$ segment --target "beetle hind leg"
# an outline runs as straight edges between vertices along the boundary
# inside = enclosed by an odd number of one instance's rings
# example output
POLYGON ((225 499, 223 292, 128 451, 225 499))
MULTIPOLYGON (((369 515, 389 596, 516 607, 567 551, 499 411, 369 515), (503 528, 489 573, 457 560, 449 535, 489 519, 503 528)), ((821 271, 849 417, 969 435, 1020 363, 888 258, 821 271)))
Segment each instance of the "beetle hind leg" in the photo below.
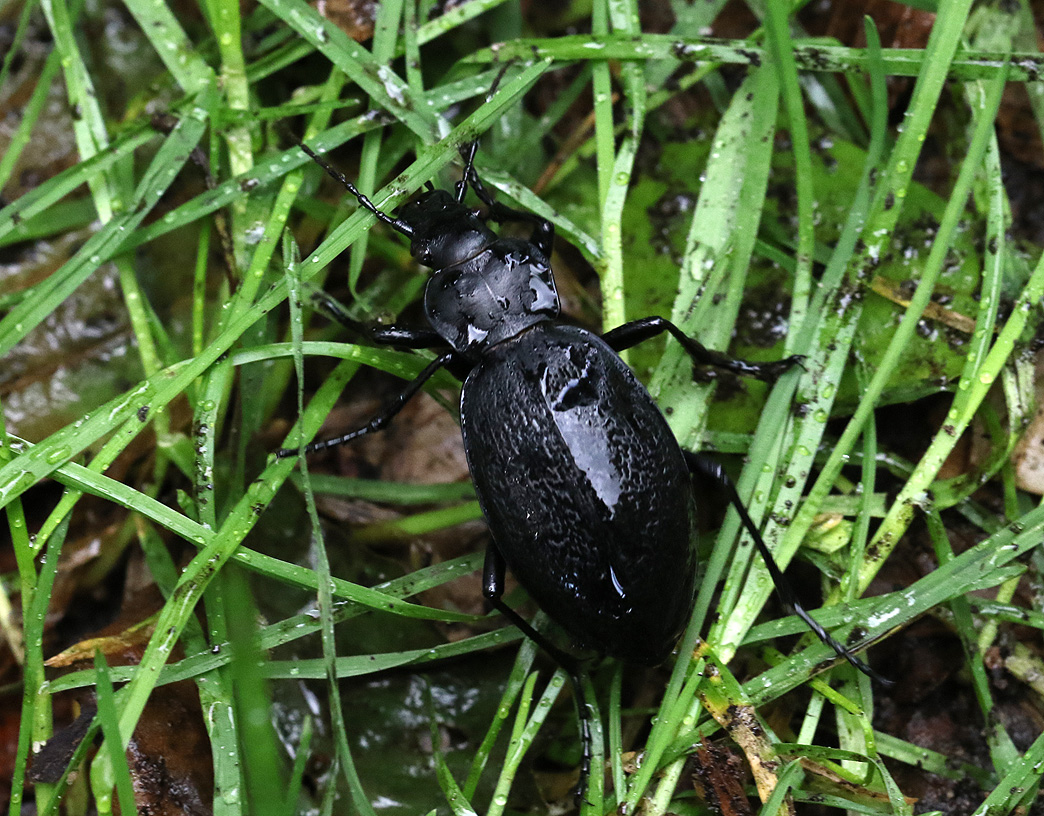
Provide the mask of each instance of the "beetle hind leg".
POLYGON ((883 677, 826 631, 803 607, 797 599, 792 586, 783 574, 740 498, 733 483, 720 464, 692 452, 682 451, 691 472, 704 475, 712 479, 726 491, 730 502, 739 514, 742 524, 751 536, 766 565, 774 586, 785 608, 789 613, 797 615, 821 641, 833 649, 835 653, 873 680, 885 686, 893 686, 894 682, 883 677))
POLYGON ((506 563, 494 543, 487 547, 483 569, 482 586, 484 596, 491 606, 502 614, 549 655, 569 676, 573 687, 577 710, 582 750, 579 782, 575 797, 577 806, 585 798, 593 760, 593 744, 591 730, 591 710, 587 702, 585 687, 587 672, 576 658, 560 649, 503 601, 504 580, 506 563))

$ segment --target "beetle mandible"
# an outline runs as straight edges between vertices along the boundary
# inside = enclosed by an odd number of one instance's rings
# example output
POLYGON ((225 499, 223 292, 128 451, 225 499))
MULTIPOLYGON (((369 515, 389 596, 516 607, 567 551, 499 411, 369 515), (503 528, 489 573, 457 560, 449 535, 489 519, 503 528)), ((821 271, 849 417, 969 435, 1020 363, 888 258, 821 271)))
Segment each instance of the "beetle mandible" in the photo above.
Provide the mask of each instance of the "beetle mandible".
MULTIPOLYGON (((550 264, 554 227, 547 219, 497 203, 473 170, 477 141, 463 146, 464 170, 454 192, 431 188, 392 216, 380 210, 345 177, 302 143, 301 149, 348 189, 361 206, 410 240, 412 257, 433 270, 423 294, 428 327, 368 326, 354 320, 332 300, 321 299, 326 311, 340 323, 382 345, 439 350, 439 355, 389 404, 364 426, 345 435, 303 446, 306 453, 341 444, 383 429, 430 377, 444 367, 463 379, 460 408, 464 446, 475 489, 491 534, 482 579, 486 599, 551 654, 574 678, 584 744, 582 786, 590 763, 590 738, 577 661, 551 644, 501 600, 506 566, 541 608, 581 646, 629 662, 655 666, 669 655, 692 612, 697 569, 695 520, 698 512, 690 475, 699 470, 721 483, 761 553, 784 605, 839 655, 876 680, 878 675, 816 623, 797 601, 727 476, 718 464, 681 449, 651 396, 617 353, 666 331, 677 340, 695 363, 772 381, 800 362, 800 356, 763 364, 735 359, 704 347, 665 318, 649 317, 632 321, 601 335, 559 322, 560 304, 550 264), (528 240, 497 236, 488 223, 527 223, 533 228, 528 240), (483 216, 463 203, 469 186, 487 208, 483 216)), ((280 457, 298 454, 298 447, 279 450, 280 457)))

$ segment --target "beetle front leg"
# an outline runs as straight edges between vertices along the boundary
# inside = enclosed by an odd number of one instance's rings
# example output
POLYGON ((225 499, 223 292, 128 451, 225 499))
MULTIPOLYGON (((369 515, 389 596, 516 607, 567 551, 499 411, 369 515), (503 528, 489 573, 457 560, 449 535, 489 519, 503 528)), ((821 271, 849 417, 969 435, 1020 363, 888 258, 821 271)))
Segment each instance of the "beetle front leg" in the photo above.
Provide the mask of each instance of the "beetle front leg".
POLYGON ((771 579, 782 603, 789 614, 796 614, 821 641, 833 649, 838 656, 842 657, 857 669, 872 679, 886 686, 894 685, 893 681, 882 677, 831 635, 805 610, 798 600, 791 585, 778 566, 772 554, 741 500, 733 482, 719 463, 691 452, 682 450, 690 473, 706 476, 718 484, 726 493, 730 502, 740 516, 741 522, 754 541, 756 547, 764 560, 771 579))
MULTIPOLYGON (((387 405, 364 426, 341 436, 308 444, 302 449, 305 454, 339 445, 384 429, 396 414, 400 412, 405 405, 437 371, 452 361, 456 356, 454 352, 447 352, 438 357, 426 366, 406 387, 398 396, 387 405)), ((299 454, 300 448, 284 448, 277 451, 276 458, 284 458, 299 454)))
POLYGON ((647 317, 627 323, 604 334, 601 338, 617 352, 627 349, 667 331, 680 343, 693 361, 698 364, 723 369, 742 376, 748 376, 770 382, 777 379, 804 359, 802 355, 795 355, 776 362, 762 363, 747 362, 708 348, 687 335, 672 322, 660 317, 647 317))
POLYGON ((580 778, 576 798, 578 805, 585 795, 593 759, 591 727, 591 711, 587 704, 584 683, 587 674, 576 658, 562 651, 503 601, 506 564, 494 542, 487 546, 483 567, 482 588, 484 597, 491 606, 502 614, 549 655, 563 669, 569 674, 577 706, 582 748, 580 778))
POLYGON ((435 330, 394 325, 383 326, 367 324, 352 318, 342 304, 323 290, 316 288, 311 291, 312 307, 321 312, 329 318, 355 333, 367 337, 376 344, 411 349, 440 349, 449 347, 446 342, 435 330))

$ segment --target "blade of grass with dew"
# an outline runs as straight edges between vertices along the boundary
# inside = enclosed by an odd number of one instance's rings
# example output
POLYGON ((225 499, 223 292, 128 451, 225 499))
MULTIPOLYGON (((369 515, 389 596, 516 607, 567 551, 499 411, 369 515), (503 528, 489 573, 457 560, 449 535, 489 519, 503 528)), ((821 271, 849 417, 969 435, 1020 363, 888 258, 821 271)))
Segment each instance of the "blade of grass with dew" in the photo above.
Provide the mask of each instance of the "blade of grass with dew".
POLYGON ((453 81, 445 81, 435 87, 425 90, 421 88, 414 92, 421 94, 427 105, 438 111, 445 111, 462 102, 487 94, 496 77, 500 72, 500 68, 494 68, 453 81))
MULTIPOLYGON (((244 812, 244 806, 254 806, 248 773, 254 762, 265 763, 269 759, 259 727, 243 710, 262 692, 257 678, 243 676, 254 671, 262 655, 254 653, 248 621, 256 615, 239 574, 222 569, 202 595, 209 644, 195 644, 187 636, 195 617, 188 617, 182 639, 186 652, 208 649, 212 644, 227 644, 228 663, 196 679, 201 708, 207 713, 206 721, 213 766, 215 816, 238 816, 244 812), (248 608, 244 611, 238 607, 245 603, 248 608)), ((217 494, 215 482, 215 462, 221 381, 213 375, 223 367, 219 364, 204 377, 193 424, 195 430, 193 450, 195 466, 193 475, 196 520, 208 531, 217 528, 217 494)))
POLYGON ((426 144, 431 144, 435 139, 446 135, 445 123, 433 115, 420 99, 415 99, 410 89, 387 65, 380 63, 332 22, 323 18, 302 0, 262 0, 264 5, 363 89, 372 105, 391 113, 426 144))
MULTIPOLYGON (((839 666, 831 674, 833 688, 839 692, 837 704, 833 698, 834 721, 838 736, 839 749, 861 756, 877 757, 872 728, 868 715, 872 717, 874 700, 869 679, 853 667, 849 666, 839 666), (854 704, 853 700, 859 700, 859 705, 854 704)), ((860 785, 869 783, 871 774, 867 770, 865 762, 861 759, 843 759, 838 772, 856 780, 860 785)))
POLYGON ((424 93, 424 82, 421 67, 421 61, 420 48, 418 40, 418 28, 417 17, 419 10, 413 3, 406 3, 403 12, 403 29, 402 48, 404 56, 406 83, 415 97, 422 97, 424 93))
POLYGON ((1041 768, 1044 764, 1044 734, 1041 734, 1018 761, 1014 762, 1005 776, 974 812, 972 816, 991 816, 995 814, 1016 813, 1030 806, 1030 802, 1026 801, 1027 792, 1034 799, 1041 782, 1041 768))
POLYGON ((48 209, 62 198, 87 183, 88 179, 105 173, 117 163, 123 160, 139 147, 155 138, 157 133, 145 124, 117 138, 103 151, 68 168, 53 176, 0 210, 0 245, 7 245, 21 224, 30 222, 37 218, 46 217, 48 209))
MULTIPOLYGON (((523 639, 521 632, 497 630, 432 647, 393 652, 334 658, 332 674, 339 679, 367 676, 406 666, 419 666, 434 662, 487 651, 492 648, 523 639)), ((294 679, 323 679, 332 672, 324 658, 311 659, 296 659, 289 661, 268 661, 260 670, 261 675, 269 678, 294 679)))
MULTIPOLYGON (((100 650, 96 650, 94 658, 96 682, 97 716, 103 736, 110 737, 118 733, 118 723, 112 683, 108 675, 106 662, 100 650)), ((108 741, 111 750, 110 759, 114 765, 117 799, 121 813, 136 813, 137 809, 130 772, 126 756, 118 741, 108 741)), ((99 813, 111 812, 111 789, 100 792, 95 790, 95 800, 99 813)))
MULTIPOLYGON (((624 310, 623 235, 623 209, 644 127, 647 98, 641 66, 635 63, 621 65, 625 123, 624 134, 612 156, 601 156, 598 168, 601 212, 601 255, 599 267, 599 281, 602 298, 602 322, 605 329, 617 328, 628 320, 624 310)), ((636 37, 640 34, 637 4, 632 0, 605 0, 607 19, 613 32, 636 37)), ((614 121, 612 116, 596 116, 596 127, 609 128, 609 134, 601 138, 612 140, 614 121)), ((600 65, 608 73, 608 62, 600 65)))
MULTIPOLYGON (((246 61, 244 55, 240 5, 232 0, 204 0, 203 6, 208 12, 208 18, 220 56, 220 80, 224 95, 223 116, 227 116, 230 122, 222 131, 228 154, 229 169, 232 175, 240 175, 250 170, 254 163, 251 142, 250 119, 237 121, 235 117, 236 113, 247 114, 251 109, 250 88, 246 73, 246 61)), ((242 241, 242 232, 235 228, 243 225, 235 223, 238 219, 234 218, 233 241, 242 241)), ((239 216, 245 215, 245 205, 239 216)), ((240 245, 236 254, 244 248, 240 245)))
MULTIPOLYGON (((494 59, 550 59, 556 62, 572 62, 597 60, 646 61, 677 57, 684 62, 733 64, 757 67, 766 61, 766 49, 743 44, 736 45, 699 38, 680 38, 667 34, 643 34, 639 40, 618 35, 593 33, 557 37, 552 39, 522 38, 513 42, 498 44, 495 54, 491 49, 480 49, 467 57, 467 62, 487 64, 494 59)), ((1003 53, 962 50, 961 55, 946 63, 945 71, 949 79, 964 81, 989 80, 1008 70, 1011 81, 1037 82, 1043 64, 1040 52, 1003 53)), ((798 44, 793 47, 797 70, 832 73, 858 72, 867 70, 869 59, 866 49, 824 44, 798 44)), ((886 75, 916 77, 923 71, 923 52, 919 49, 890 48, 881 50, 886 75)), ((935 23, 944 22, 951 9, 946 6, 935 23)))
MULTIPOLYGON (((677 297, 672 308, 672 321, 688 334, 697 336, 710 348, 726 347, 739 305, 733 280, 742 285, 742 272, 748 264, 756 234, 768 178, 778 87, 773 70, 761 69, 751 72, 736 93, 713 138, 712 150, 687 237, 677 297), (730 272, 736 277, 728 282, 729 302, 715 310, 711 302, 730 272)), ((691 360, 677 343, 669 343, 649 387, 682 446, 688 448, 701 434, 710 392, 706 387, 694 390, 677 384, 691 382, 691 360)))
POLYGON ((497 782, 492 800, 486 812, 488 816, 502 816, 508 804, 508 796, 515 776, 523 758, 531 746, 551 707, 567 680, 565 672, 559 668, 551 678, 539 700, 533 706, 533 692, 537 677, 537 673, 530 674, 519 697, 519 706, 508 750, 497 782))
POLYGON ((471 0, 470 2, 457 6, 421 25, 417 33, 417 41, 419 45, 424 45, 483 14, 496 8, 510 0, 471 0))
POLYGON ((191 96, 203 93, 215 80, 214 72, 191 41, 179 23, 171 7, 165 3, 158 3, 147 0, 127 0, 126 7, 133 17, 176 82, 191 96))
POLYGON ((588 710, 590 734, 591 772, 588 777, 584 800, 581 802, 580 809, 581 816, 602 816, 606 811, 604 799, 605 763, 605 742, 603 732, 603 722, 594 687, 590 675, 582 675, 583 691, 588 710))
POLYGON ((21 302, 0 320, 0 355, 6 354, 77 288, 100 264, 114 256, 120 249, 126 233, 136 228, 147 215, 173 180, 191 151, 203 134, 206 120, 191 118, 181 120, 166 139, 143 176, 128 208, 111 219, 97 232, 93 234, 71 259, 34 291, 34 297, 21 302))
POLYGON ((623 664, 618 662, 614 669, 611 681, 608 711, 608 722, 607 726, 610 768, 613 790, 618 798, 626 789, 626 783, 623 762, 624 746, 622 728, 622 722, 623 718, 621 708, 623 664))
POLYGON ((398 519, 376 522, 360 526, 354 530, 353 539, 361 544, 365 544, 393 540, 405 540, 470 521, 476 521, 483 518, 478 501, 473 501, 456 506, 403 516, 398 519))
MULTIPOLYGON (((401 0, 387 0, 378 6, 371 49, 374 62, 380 65, 387 65, 391 63, 397 45, 404 4, 401 0)), ((357 177, 354 182, 357 188, 365 195, 373 194, 376 180, 377 163, 380 156, 382 142, 381 131, 371 131, 364 136, 357 177)), ((349 291, 355 301, 358 295, 358 282, 367 253, 367 243, 368 233, 364 233, 356 243, 356 247, 349 258, 348 277, 349 291)), ((370 104, 373 110, 374 103, 371 99, 370 104)))
MULTIPOLYGON (((612 107, 613 98, 609 63, 599 57, 592 67, 592 82, 594 125, 594 145, 599 196, 597 201, 603 206, 609 194, 610 172, 614 157, 614 133, 612 107)), ((601 37, 608 36, 608 4, 603 2, 594 4, 592 15, 592 31, 595 36, 601 37)), ((596 271, 601 272, 601 268, 596 266, 596 271)))
MULTIPOLYGON (((74 26, 71 12, 64 0, 40 0, 54 40, 56 51, 61 54, 61 66, 70 107, 78 112, 71 123, 80 157, 90 158, 107 147, 109 139, 96 90, 74 34, 74 26)), ((123 198, 111 175, 102 173, 87 180, 100 220, 104 223, 109 221, 114 211, 121 209, 123 198)))
POLYGON ((958 762, 944 754, 914 744, 882 732, 875 731, 875 740, 881 754, 899 762, 921 768, 937 775, 953 780, 971 779, 984 788, 995 781, 990 773, 979 767, 966 762, 958 762))
MULTIPOLYGON (((510 714, 512 708, 530 675, 538 648, 530 638, 523 638, 510 673, 505 684, 496 712, 476 752, 463 788, 464 794, 470 802, 474 797, 481 777, 497 739, 510 714)), ((539 628, 543 622, 543 613, 538 613, 532 623, 539 628)))
MULTIPOLYGON (((41 557, 38 573, 33 563, 35 553, 25 535, 16 530, 12 531, 13 542, 18 549, 16 555, 19 571, 23 617, 22 623, 24 654, 21 714, 12 785, 9 814, 16 816, 22 812, 25 772, 35 745, 42 745, 51 734, 51 698, 44 688, 46 677, 44 665, 44 632, 48 608, 61 553, 68 531, 68 520, 55 531, 41 557)), ((60 796, 61 784, 53 787, 46 784, 36 784, 36 806, 44 810, 49 802, 56 804, 60 796)), ((24 515, 19 529, 24 532, 24 515)), ((21 516, 20 509, 14 520, 21 516)))
MULTIPOLYGON (((54 236, 59 236, 80 228, 86 227, 94 221, 96 217, 93 205, 87 197, 54 204, 46 211, 31 219, 24 221, 16 219, 17 225, 7 233, 5 238, 0 238, 0 247, 8 246, 54 236)), ((0 308, 6 309, 28 296, 30 290, 24 289, 17 292, 12 292, 0 295, 0 308)))
MULTIPOLYGON (((474 498, 474 488, 471 482, 431 483, 413 483, 335 476, 327 474, 315 474, 310 479, 313 491, 317 494, 329 495, 363 500, 376 503, 386 503, 404 506, 415 504, 428 504, 456 502, 474 498)), ((298 479, 292 475, 291 481, 297 483, 298 479)))

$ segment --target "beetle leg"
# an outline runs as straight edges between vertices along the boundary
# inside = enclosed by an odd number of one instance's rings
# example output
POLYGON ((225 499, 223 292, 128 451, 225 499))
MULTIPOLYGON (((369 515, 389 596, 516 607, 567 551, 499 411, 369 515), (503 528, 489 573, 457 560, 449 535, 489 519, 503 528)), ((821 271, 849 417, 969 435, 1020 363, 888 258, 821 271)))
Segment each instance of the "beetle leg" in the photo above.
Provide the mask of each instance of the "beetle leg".
POLYGON ((502 600, 506 564, 496 545, 492 543, 487 547, 483 567, 482 586, 483 594, 490 605, 510 621, 549 655, 563 669, 569 674, 577 706, 582 748, 580 779, 576 795, 577 805, 583 799, 589 778, 593 756, 591 729, 591 711, 587 704, 584 683, 587 674, 577 659, 561 650, 502 600))
POLYGON ((767 381, 773 381, 802 361, 803 356, 795 355, 776 362, 755 363, 733 358, 724 353, 709 349, 683 332, 672 322, 661 317, 647 317, 624 324, 604 334, 601 338, 616 351, 621 351, 667 331, 680 343, 695 363, 727 370, 738 375, 748 376, 767 381))
MULTIPOLYGON (((446 352, 427 365, 403 390, 397 397, 388 404, 364 426, 339 437, 311 443, 303 447, 303 452, 308 453, 339 445, 384 429, 391 420, 437 371, 452 361, 456 356, 454 352, 446 352)), ((298 454, 302 449, 298 448, 283 448, 276 452, 277 458, 284 458, 298 454)))
POLYGON ((342 304, 323 290, 316 288, 311 291, 312 304, 315 309, 351 331, 367 337, 376 344, 412 349, 427 348, 448 348, 448 344, 438 333, 431 329, 407 327, 395 324, 384 326, 367 324, 352 318, 342 304))
POLYGON ((763 558, 779 597, 788 613, 797 615, 821 641, 832 648, 838 656, 842 657, 857 669, 872 679, 886 686, 893 686, 894 682, 882 677, 831 635, 806 611, 797 599, 792 587, 783 574, 740 498, 734 484, 720 464, 697 454, 682 450, 690 471, 704 475, 715 481, 726 493, 730 502, 739 514, 742 523, 753 539, 756 547, 763 558))

